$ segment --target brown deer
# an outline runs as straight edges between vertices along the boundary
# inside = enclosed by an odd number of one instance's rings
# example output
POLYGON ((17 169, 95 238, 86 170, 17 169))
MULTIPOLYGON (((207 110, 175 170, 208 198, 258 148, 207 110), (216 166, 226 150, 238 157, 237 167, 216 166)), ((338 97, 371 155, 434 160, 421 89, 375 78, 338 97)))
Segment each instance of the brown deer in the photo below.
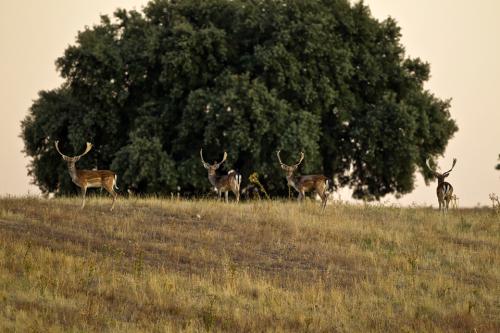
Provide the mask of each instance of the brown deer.
POLYGON ((323 175, 312 175, 294 176, 294 173, 304 158, 304 154, 305 153, 301 152, 299 161, 295 164, 290 166, 283 163, 280 157, 280 150, 277 151, 277 156, 282 169, 286 171, 286 177, 288 185, 292 187, 299 192, 298 201, 304 200, 305 193, 310 191, 315 190, 320 197, 322 201, 322 209, 323 211, 326 207, 327 200, 329 195, 330 179, 323 175))
POLYGON ((210 164, 204 161, 202 150, 200 148, 200 155, 203 166, 208 170, 208 178, 210 182, 218 193, 220 199, 223 191, 225 194, 225 202, 228 203, 228 192, 232 191, 236 197, 236 202, 239 203, 240 195, 241 175, 234 170, 230 170, 227 175, 217 175, 216 171, 225 161, 227 157, 227 153, 225 151, 222 161, 218 163, 210 164))
POLYGON ((55 141, 55 147, 57 151, 67 163, 69 173, 73 182, 82 189, 83 200, 81 208, 82 210, 85 206, 85 201, 87 188, 105 188, 113 198, 112 206, 110 210, 112 211, 114 207, 117 194, 114 190, 119 188, 116 186, 117 176, 114 172, 108 170, 82 170, 76 169, 75 163, 83 156, 87 154, 92 148, 92 143, 87 142, 85 151, 80 155, 72 157, 65 155, 59 150, 58 143, 60 141, 55 141))
POLYGON ((449 174, 453 169, 458 159, 454 158, 453 163, 451 169, 443 173, 440 173, 433 170, 429 164, 429 160, 426 160, 426 164, 429 169, 432 173, 438 180, 438 185, 436 190, 439 206, 439 211, 443 210, 443 212, 448 211, 449 205, 453 195, 453 186, 449 183, 444 181, 445 178, 449 176, 449 174))

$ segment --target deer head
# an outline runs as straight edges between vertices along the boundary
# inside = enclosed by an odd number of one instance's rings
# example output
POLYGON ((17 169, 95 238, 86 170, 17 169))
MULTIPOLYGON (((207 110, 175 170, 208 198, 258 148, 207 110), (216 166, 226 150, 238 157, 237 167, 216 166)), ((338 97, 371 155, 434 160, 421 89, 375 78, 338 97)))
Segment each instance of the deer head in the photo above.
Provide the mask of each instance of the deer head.
POLYGON ((222 161, 217 163, 217 162, 214 161, 214 164, 210 164, 206 162, 205 161, 203 157, 202 150, 201 148, 200 150, 200 155, 203 166, 208 170, 209 175, 215 175, 216 171, 225 161, 227 157, 227 153, 225 151, 224 154, 222 161))
POLYGON ((290 177, 298 167, 301 163, 304 158, 304 154, 302 151, 300 154, 300 158, 298 162, 296 164, 292 165, 287 165, 283 163, 280 157, 280 150, 277 151, 277 156, 282 169, 285 170, 287 177, 290 177))

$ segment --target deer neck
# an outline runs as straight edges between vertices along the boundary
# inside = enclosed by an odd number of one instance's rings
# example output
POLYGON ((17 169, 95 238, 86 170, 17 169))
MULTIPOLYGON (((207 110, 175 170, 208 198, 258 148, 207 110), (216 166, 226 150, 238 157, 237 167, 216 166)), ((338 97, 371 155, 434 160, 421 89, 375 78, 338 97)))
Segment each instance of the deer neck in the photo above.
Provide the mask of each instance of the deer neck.
POLYGON ((218 178, 219 180, 219 176, 217 176, 215 172, 209 172, 208 174, 208 178, 211 184, 215 187, 217 187, 216 185, 217 183, 218 178))
POLYGON ((73 182, 76 182, 78 179, 77 170, 74 162, 70 163, 68 163, 68 171, 73 182))
POLYGON ((286 177, 288 185, 291 186, 297 190, 298 190, 297 187, 298 181, 298 177, 293 174, 289 175, 286 176, 286 177))

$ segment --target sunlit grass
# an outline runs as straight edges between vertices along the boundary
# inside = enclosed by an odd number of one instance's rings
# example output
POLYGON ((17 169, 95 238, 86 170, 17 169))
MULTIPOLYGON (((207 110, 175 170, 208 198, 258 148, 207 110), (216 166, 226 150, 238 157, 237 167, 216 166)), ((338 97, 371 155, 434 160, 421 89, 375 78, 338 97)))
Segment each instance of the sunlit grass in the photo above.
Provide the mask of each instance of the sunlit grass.
POLYGON ((113 214, 108 211, 111 199, 91 196, 84 211, 80 211, 81 198, 61 198, 50 200, 31 198, 0 198, 0 331, 109 331, 122 332, 165 331, 296 331, 333 332, 446 331, 483 332, 500 330, 500 216, 489 209, 452 210, 446 216, 428 208, 406 208, 336 204, 328 207, 323 215, 315 202, 257 201, 236 205, 206 200, 174 200, 159 198, 120 199, 113 214))

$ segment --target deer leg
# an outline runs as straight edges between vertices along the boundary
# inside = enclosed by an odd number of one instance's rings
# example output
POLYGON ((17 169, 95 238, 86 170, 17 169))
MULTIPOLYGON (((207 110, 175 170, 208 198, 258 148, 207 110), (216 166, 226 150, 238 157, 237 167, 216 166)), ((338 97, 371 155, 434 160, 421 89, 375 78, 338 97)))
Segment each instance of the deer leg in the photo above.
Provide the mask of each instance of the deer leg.
POLYGON ((236 198, 236 203, 240 203, 239 202, 240 195, 239 190, 233 190, 233 192, 236 198))
POLYGON ((111 205, 110 211, 113 211, 115 203, 117 196, 116 192, 113 191, 113 195, 112 193, 113 197, 112 206, 111 205))
POLYGON ((226 191, 225 192, 225 202, 228 203, 228 193, 230 192, 226 191))
POLYGON ((85 206, 86 192, 87 188, 88 187, 84 186, 80 189, 82 189, 82 193, 83 199, 81 208, 82 210, 85 206))
POLYGON ((437 195, 439 206, 439 211, 444 211, 444 196, 441 190, 439 189, 438 188, 437 195))
POLYGON ((110 186, 106 186, 104 187, 107 191, 113 198, 112 205, 110 209, 110 211, 113 211, 115 203, 117 197, 117 193, 114 191, 113 186, 112 184, 110 188, 110 186))
POLYGON ((323 186, 320 187, 320 191, 318 191, 318 195, 319 193, 321 200, 322 198, 322 210, 323 212, 326 208, 327 202, 329 196, 328 187, 328 181, 326 181, 323 186))
POLYGON ((324 211, 326 206, 326 201, 324 195, 320 195, 321 201, 321 211, 324 211))
POLYGON ((300 203, 301 202, 305 196, 305 193, 302 191, 300 191, 298 196, 297 199, 300 203))
POLYGON ((326 192, 325 191, 321 197, 322 199, 322 210, 323 212, 326 208, 326 206, 328 198, 328 193, 326 192))

